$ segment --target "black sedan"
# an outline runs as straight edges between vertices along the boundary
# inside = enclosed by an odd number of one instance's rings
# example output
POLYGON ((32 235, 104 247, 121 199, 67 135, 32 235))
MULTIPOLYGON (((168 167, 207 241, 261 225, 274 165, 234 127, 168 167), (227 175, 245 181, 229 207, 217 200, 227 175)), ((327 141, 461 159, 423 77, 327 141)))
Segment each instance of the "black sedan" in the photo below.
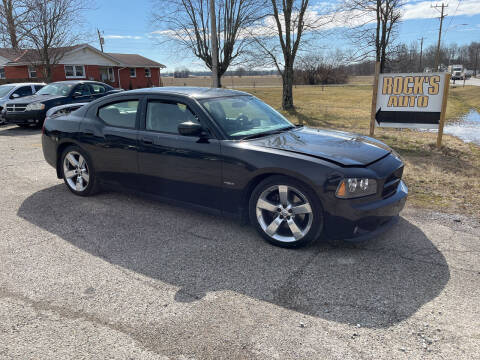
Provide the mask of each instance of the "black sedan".
POLYGON ((38 127, 42 126, 48 110, 53 107, 68 104, 89 102, 104 96, 115 93, 119 91, 104 83, 91 81, 62 81, 49 84, 31 96, 25 97, 16 100, 8 101, 5 106, 5 110, 4 114, 6 121, 24 127, 35 125, 38 127))
POLYGON ((216 213, 249 219, 265 239, 276 245, 291 247, 303 245, 323 235, 335 239, 358 240, 380 233, 393 223, 404 206, 408 191, 401 178, 404 165, 396 153, 380 141, 360 135, 295 126, 273 109, 252 95, 238 91, 204 88, 166 88, 136 90, 115 94, 90 103, 68 115, 50 118, 45 122, 42 139, 44 156, 75 195, 88 196, 107 186, 127 188, 176 203, 187 204, 216 213))

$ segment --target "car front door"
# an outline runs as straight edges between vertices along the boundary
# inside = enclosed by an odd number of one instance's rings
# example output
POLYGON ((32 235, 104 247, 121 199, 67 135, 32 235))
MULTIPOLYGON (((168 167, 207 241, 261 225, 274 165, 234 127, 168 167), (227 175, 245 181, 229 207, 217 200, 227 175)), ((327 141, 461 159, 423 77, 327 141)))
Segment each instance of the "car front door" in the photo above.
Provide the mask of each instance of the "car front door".
POLYGON ((135 187, 138 183, 138 168, 137 149, 138 127, 140 116, 139 111, 142 97, 136 96, 126 97, 126 96, 104 102, 90 109, 81 124, 80 141, 91 156, 94 167, 101 179, 128 187, 135 187))
POLYGON ((221 189, 221 165, 220 142, 214 137, 207 120, 196 103, 190 100, 179 100, 174 97, 162 97, 150 96, 145 100, 142 122, 140 126, 138 147, 139 155, 139 170, 142 180, 142 186, 147 191, 168 198, 216 209, 220 209, 221 189), (183 136, 178 133, 178 124, 189 121, 199 122, 211 136, 201 139, 197 136, 183 136))

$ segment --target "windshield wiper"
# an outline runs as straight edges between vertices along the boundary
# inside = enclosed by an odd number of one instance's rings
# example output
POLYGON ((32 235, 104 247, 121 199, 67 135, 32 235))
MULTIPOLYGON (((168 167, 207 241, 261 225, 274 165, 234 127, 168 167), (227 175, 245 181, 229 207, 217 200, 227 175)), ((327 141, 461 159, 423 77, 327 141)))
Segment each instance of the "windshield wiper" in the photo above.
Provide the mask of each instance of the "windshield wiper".
POLYGON ((276 130, 254 134, 248 135, 244 137, 240 138, 240 140, 245 140, 257 138, 272 135, 277 134, 294 129, 296 127, 294 126, 290 126, 288 127, 276 130))

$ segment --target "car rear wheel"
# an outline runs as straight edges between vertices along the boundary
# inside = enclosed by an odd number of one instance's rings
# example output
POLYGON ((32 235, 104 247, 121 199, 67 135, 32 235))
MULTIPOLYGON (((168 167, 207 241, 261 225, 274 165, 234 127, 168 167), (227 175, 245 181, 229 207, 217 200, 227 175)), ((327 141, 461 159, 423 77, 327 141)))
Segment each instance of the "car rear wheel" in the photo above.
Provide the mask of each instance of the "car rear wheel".
POLYGON ((76 146, 70 146, 66 148, 62 154, 61 161, 63 177, 66 184, 70 191, 77 195, 84 196, 93 195, 98 189, 97 182, 95 176, 95 172, 92 164, 85 152, 76 146))
POLYGON ((305 245, 318 237, 323 227, 323 212, 319 200, 310 188, 298 181, 284 176, 273 176, 261 182, 254 190, 250 199, 249 206, 250 219, 257 230, 266 240, 275 245, 285 247, 297 247, 305 245))

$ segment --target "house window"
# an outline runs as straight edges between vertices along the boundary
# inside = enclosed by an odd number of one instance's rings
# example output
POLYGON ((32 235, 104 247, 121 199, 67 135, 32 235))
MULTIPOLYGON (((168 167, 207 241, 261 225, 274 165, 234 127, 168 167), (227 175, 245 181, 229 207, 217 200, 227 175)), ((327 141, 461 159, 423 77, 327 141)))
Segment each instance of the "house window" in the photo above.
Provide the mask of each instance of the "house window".
POLYGON ((37 78, 37 72, 35 67, 33 66, 29 66, 28 70, 29 74, 29 78, 37 78))
POLYGON ((0 79, 5 79, 5 70, 4 68, 0 68, 0 79))
POLYGON ((130 77, 134 78, 135 76, 136 78, 136 68, 130 68, 130 77))
POLYGON ((66 78, 84 78, 85 76, 85 67, 82 65, 65 65, 65 74, 66 78))
POLYGON ((145 77, 151 77, 151 72, 150 68, 145 68, 145 77))

